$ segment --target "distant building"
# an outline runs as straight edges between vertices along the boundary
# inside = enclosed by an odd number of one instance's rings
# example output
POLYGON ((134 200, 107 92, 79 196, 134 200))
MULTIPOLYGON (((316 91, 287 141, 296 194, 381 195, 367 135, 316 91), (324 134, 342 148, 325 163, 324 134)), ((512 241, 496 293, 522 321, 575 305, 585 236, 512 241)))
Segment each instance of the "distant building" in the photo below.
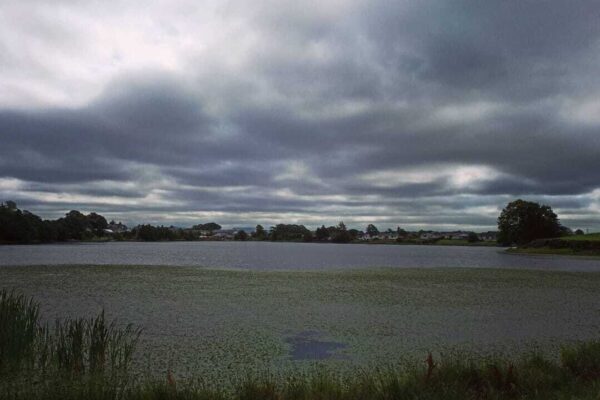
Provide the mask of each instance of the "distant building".
POLYGON ((237 230, 233 229, 219 229, 221 230, 213 231, 212 239, 222 240, 233 240, 234 237, 237 232, 237 230))
POLYGON ((382 232, 378 235, 380 239, 385 240, 394 240, 398 239, 398 235, 397 232, 382 232))
POLYGON ((360 233, 359 231, 357 238, 361 241, 367 241, 371 240, 371 237, 367 234, 361 231, 360 233))
POLYGON ((445 233, 445 238, 452 240, 468 240, 469 236, 469 232, 457 231, 453 231, 455 232, 451 232, 445 233))
POLYGON ((233 230, 237 232, 242 231, 246 232, 249 235, 253 234, 255 231, 255 227, 234 227, 233 230))
POLYGON ((427 232, 422 232, 420 235, 420 239, 425 240, 437 240, 445 237, 445 235, 439 232, 434 232, 431 231, 427 232))
POLYGON ((479 240, 484 241, 488 241, 493 242, 497 241, 497 232, 495 231, 490 231, 486 232, 480 233, 478 235, 479 240))
POLYGON ((110 222, 105 230, 106 233, 124 233, 128 231, 128 227, 120 222, 117 223, 116 224, 114 220, 110 222))

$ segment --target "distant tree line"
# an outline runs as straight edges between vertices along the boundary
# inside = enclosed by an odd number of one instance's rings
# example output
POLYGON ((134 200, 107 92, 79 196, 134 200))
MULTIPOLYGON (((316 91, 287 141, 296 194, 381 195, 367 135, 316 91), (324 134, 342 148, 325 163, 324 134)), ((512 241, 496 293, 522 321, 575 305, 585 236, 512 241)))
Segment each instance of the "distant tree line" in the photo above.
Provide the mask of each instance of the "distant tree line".
MULTIPOLYGON (((213 222, 195 225, 190 229, 142 224, 129 231, 112 233, 108 231, 109 224, 103 216, 93 212, 87 215, 75 210, 69 212, 63 217, 56 220, 44 220, 29 211, 19 209, 14 201, 8 201, 0 204, 0 242, 7 243, 35 243, 90 240, 105 238, 120 240, 160 241, 191 240, 199 240, 199 232, 212 232, 221 230, 221 225, 213 222)), ((348 230, 342 221, 338 225, 318 228, 315 237, 311 231, 303 225, 293 224, 278 224, 272 227, 268 231, 261 225, 257 225, 255 231, 250 235, 243 230, 237 231, 233 237, 234 241, 257 240, 311 242, 316 241, 332 241, 338 243, 346 243, 356 239, 359 231, 355 229, 348 230)))
POLYGON ((144 224, 133 228, 131 232, 126 235, 130 239, 144 241, 164 241, 187 240, 194 240, 195 237, 192 232, 180 228, 160 226, 155 226, 148 224, 144 224))
MULTIPOLYGON (((190 230, 175 227, 155 226, 148 224, 140 225, 129 231, 112 232, 106 228, 115 224, 113 220, 110 225, 103 216, 93 212, 86 215, 76 210, 69 211, 64 217, 54 220, 44 220, 29 211, 19 209, 14 201, 0 202, 0 243, 36 243, 101 239, 109 237, 113 240, 165 241, 186 240, 198 240, 203 237, 210 238, 210 233, 221 230, 221 225, 213 222, 195 225, 190 230)), ((504 245, 522 245, 538 239, 555 238, 573 233, 561 224, 557 216, 549 206, 519 199, 508 204, 502 211, 498 219, 498 242, 504 245)), ((243 230, 239 230, 230 237, 237 241, 253 240, 349 243, 365 235, 371 238, 377 238, 381 233, 375 225, 369 223, 364 233, 355 229, 348 229, 343 221, 334 226, 320 226, 314 233, 303 225, 295 224, 278 224, 267 230, 261 225, 257 225, 253 233, 249 234, 243 230)), ((387 235, 395 233, 399 242, 417 239, 425 232, 409 233, 399 227, 395 232, 388 228, 387 235)), ((479 240, 477 234, 470 232, 467 241, 474 242, 479 240)), ((575 234, 583 234, 582 230, 577 230, 575 234)))
POLYGON ((28 211, 19 209, 14 201, 8 201, 0 204, 0 241, 14 243, 28 243, 91 239, 102 235, 108 224, 105 218, 99 214, 93 213, 86 215, 74 210, 69 212, 63 217, 56 220, 43 220, 38 216, 28 211))
POLYGON ((334 226, 325 227, 324 225, 317 229, 315 233, 316 240, 321 242, 326 241, 330 241, 336 243, 347 243, 352 241, 358 239, 359 231, 355 229, 348 230, 346 226, 342 221, 338 225, 334 226))
MULTIPOLYGON (((111 232, 107 229, 109 225, 105 217, 94 212, 86 215, 76 210, 69 211, 64 217, 54 220, 43 220, 38 216, 26 210, 20 210, 14 201, 8 201, 0 204, 0 243, 40 243, 90 240, 108 238, 115 240, 166 241, 173 240, 192 240, 196 238, 193 231, 174 227, 156 226, 148 224, 137 226, 130 231, 120 232, 111 232)), ((208 229, 221 229, 220 225, 212 223, 207 225, 208 229)))

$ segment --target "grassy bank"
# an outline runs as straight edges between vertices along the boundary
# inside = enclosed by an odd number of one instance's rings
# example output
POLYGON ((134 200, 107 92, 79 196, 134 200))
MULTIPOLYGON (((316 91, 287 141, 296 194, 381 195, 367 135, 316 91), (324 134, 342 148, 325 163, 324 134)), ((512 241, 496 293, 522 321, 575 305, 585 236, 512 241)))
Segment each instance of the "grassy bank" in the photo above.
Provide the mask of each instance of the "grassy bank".
POLYGON ((564 237, 561 239, 572 241, 600 241, 600 233, 589 233, 591 234, 577 235, 573 235, 564 237))
POLYGON ((568 248, 558 248, 542 247, 534 248, 528 247, 526 248, 511 248, 506 250, 507 253, 515 254, 536 255, 551 255, 570 256, 574 256, 593 257, 600 258, 600 251, 594 251, 576 250, 568 248))
POLYGON ((514 249, 510 249, 508 252, 524 254, 537 254, 583 256, 600 256, 600 233, 593 234, 565 236, 565 237, 549 239, 541 239, 535 240, 527 244, 514 249))
POLYGON ((433 245, 444 246, 473 246, 478 247, 482 246, 489 247, 499 247, 498 242, 484 241, 470 242, 467 240, 443 239, 433 240, 413 239, 392 240, 379 239, 381 240, 361 241, 357 240, 350 243, 356 244, 379 245, 418 245, 429 246, 433 245))
POLYGON ((334 370, 315 367, 313 371, 284 375, 240 371, 240 379, 232 387, 222 387, 200 377, 181 380, 169 372, 161 379, 142 378, 130 369, 140 330, 131 326, 120 326, 106 320, 103 313, 88 319, 57 320, 52 327, 41 322, 38 304, 25 296, 0 291, 0 398, 5 399, 294 399, 547 399, 597 399, 600 392, 600 341, 589 341, 562 347, 558 358, 532 354, 510 359, 503 357, 472 358, 464 355, 426 357, 422 362, 398 364, 371 370, 357 370, 353 375, 340 376, 334 370))
POLYGON ((498 243, 495 242, 485 241, 470 242, 466 240, 442 239, 435 242, 434 245, 455 246, 481 246, 494 247, 498 247, 498 243))

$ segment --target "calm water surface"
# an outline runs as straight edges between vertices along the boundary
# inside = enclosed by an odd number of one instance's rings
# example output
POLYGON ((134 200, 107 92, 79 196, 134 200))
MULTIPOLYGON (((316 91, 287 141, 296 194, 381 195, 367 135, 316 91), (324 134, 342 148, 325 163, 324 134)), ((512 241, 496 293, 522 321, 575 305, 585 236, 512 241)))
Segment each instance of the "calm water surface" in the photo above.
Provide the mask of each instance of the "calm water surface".
POLYGON ((493 247, 364 245, 350 245, 260 242, 167 242, 157 243, 114 242, 70 244, 0 246, 0 266, 15 265, 88 265, 146 265, 195 266, 217 268, 266 269, 270 270, 327 269, 381 267, 423 268, 442 267, 491 268, 506 268, 580 271, 600 271, 600 258, 587 258, 544 256, 529 256, 505 254, 502 249, 493 247))

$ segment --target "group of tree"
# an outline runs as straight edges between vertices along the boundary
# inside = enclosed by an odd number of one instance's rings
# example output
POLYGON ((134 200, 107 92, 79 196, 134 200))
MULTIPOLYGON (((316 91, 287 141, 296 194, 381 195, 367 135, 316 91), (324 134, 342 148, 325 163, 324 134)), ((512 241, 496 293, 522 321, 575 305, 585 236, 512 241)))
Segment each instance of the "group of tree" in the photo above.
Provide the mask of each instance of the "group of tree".
POLYGON ((206 231, 212 232, 217 231, 222 229, 222 226, 214 222, 209 222, 211 223, 200 224, 194 225, 192 228, 193 230, 206 231))
POLYGON ((315 239, 320 242, 329 241, 336 243, 347 243, 357 239, 359 235, 359 231, 355 229, 347 229, 347 228, 343 221, 338 224, 339 225, 326 227, 323 225, 315 230, 315 239))
POLYGON ((56 220, 43 220, 38 216, 28 211, 19 209, 14 201, 8 201, 0 204, 0 242, 19 243, 51 242, 73 240, 84 240, 103 235, 108 223, 104 217, 96 213, 85 215, 78 211, 72 210, 63 217, 56 220))
MULTIPOLYGON (((339 225, 327 227, 323 226, 317 229, 314 233, 303 225, 293 224, 278 224, 270 228, 268 233, 262 225, 257 225, 255 231, 248 239, 258 240, 281 241, 311 242, 315 241, 320 242, 328 241, 336 243, 347 243, 358 238, 359 231, 355 229, 348 229, 344 223, 340 221, 339 225)), ((240 241, 245 239, 236 239, 240 241)))
POLYGON ((132 229, 128 236, 132 239, 135 239, 143 241, 163 241, 186 240, 194 240, 195 237, 192 232, 183 229, 170 226, 171 227, 161 226, 155 226, 148 224, 140 225, 132 229))
MULTIPOLYGON (((127 232, 109 233, 107 220, 102 215, 92 212, 86 215, 76 210, 69 211, 64 217, 53 220, 43 220, 38 216, 28 211, 19 209, 14 201, 8 201, 0 204, 0 243, 39 243, 89 240, 110 238, 116 240, 164 241, 183 240, 196 240, 197 236, 192 230, 178 228, 171 226, 155 226, 148 224, 140 225, 127 232)), ((214 222, 198 226, 205 230, 217 230, 222 227, 214 222)))
POLYGON ((313 240, 312 232, 303 225, 291 224, 278 224, 270 228, 267 239, 273 241, 303 241, 307 242, 313 240))

